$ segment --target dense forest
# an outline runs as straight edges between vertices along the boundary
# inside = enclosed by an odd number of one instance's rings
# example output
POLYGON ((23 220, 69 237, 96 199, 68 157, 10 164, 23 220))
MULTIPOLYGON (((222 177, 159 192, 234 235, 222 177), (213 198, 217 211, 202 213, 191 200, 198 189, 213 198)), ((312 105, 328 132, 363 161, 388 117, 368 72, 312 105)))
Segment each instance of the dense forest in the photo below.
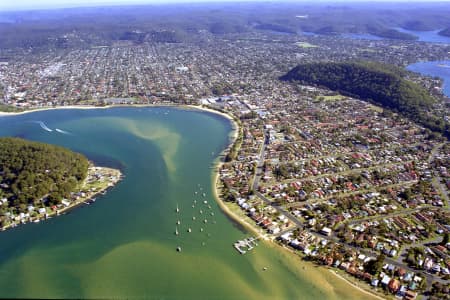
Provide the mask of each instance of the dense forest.
POLYGON ((416 40, 419 38, 415 36, 407 33, 401 32, 395 29, 391 28, 384 28, 369 26, 367 32, 373 35, 375 35, 381 37, 390 39, 409 40, 416 40))
POLYGON ((131 41, 136 43, 155 42, 171 43, 175 42, 196 41, 212 34, 242 33, 252 31, 271 31, 294 34, 298 32, 313 32, 318 34, 369 33, 390 39, 413 40, 415 36, 399 31, 398 28, 413 30, 436 30, 450 27, 449 17, 450 6, 445 3, 411 3, 406 6, 402 3, 351 3, 331 5, 327 3, 297 3, 293 2, 279 3, 249 3, 242 2, 238 7, 224 3, 210 3, 163 5, 146 5, 97 8, 93 7, 28 11, 8 11, 0 12, 0 48, 7 49, 19 47, 37 51, 48 48, 65 49, 110 45, 121 40, 131 41))
POLYGON ((403 78, 405 71, 398 68, 377 63, 365 62, 321 62, 314 63, 300 64, 285 75, 280 78, 283 80, 294 81, 298 81, 303 84, 323 86, 332 90, 338 91, 342 94, 369 101, 398 112, 407 117, 419 123, 433 131, 441 132, 449 136, 449 129, 443 121, 426 113, 435 100, 429 95, 427 91, 418 85, 403 78))
POLYGON ((265 30, 278 32, 283 33, 287 33, 294 34, 296 33, 295 29, 289 28, 289 27, 278 24, 273 24, 263 23, 265 24, 261 24, 254 26, 255 29, 260 30, 265 30))
MULTIPOLYGON (((82 155, 61 147, 37 142, 32 142, 17 138, 0 138, 0 198, 7 198, 9 206, 22 211, 29 205, 41 202, 48 206, 59 203, 63 197, 68 197, 78 184, 87 177, 88 160, 82 155)), ((0 208, 5 210, 5 203, 0 208)))

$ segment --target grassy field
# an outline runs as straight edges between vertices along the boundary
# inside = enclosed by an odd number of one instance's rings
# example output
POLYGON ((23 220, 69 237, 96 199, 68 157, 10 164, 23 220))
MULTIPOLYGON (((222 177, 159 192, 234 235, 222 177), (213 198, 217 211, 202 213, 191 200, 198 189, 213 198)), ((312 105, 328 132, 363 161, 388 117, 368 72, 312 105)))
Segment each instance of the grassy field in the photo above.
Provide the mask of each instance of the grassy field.
POLYGON ((318 47, 318 46, 311 44, 307 42, 297 42, 296 45, 302 48, 314 48, 318 47))
POLYGON ((97 105, 100 103, 98 102, 100 101, 96 100, 90 99, 92 100, 81 100, 77 102, 77 104, 82 105, 97 105))
POLYGON ((383 108, 382 107, 370 104, 370 109, 371 109, 377 112, 381 113, 383 112, 383 108))
POLYGON ((337 94, 339 95, 320 96, 318 96, 317 95, 316 100, 329 101, 338 101, 343 100, 347 98, 346 96, 341 95, 337 94))
POLYGON ((365 49, 360 49, 363 51, 373 53, 378 52, 376 50, 369 48, 363 48, 365 49))
POLYGON ((17 107, 4 104, 0 104, 0 112, 19 112, 23 111, 23 109, 17 108, 17 107))

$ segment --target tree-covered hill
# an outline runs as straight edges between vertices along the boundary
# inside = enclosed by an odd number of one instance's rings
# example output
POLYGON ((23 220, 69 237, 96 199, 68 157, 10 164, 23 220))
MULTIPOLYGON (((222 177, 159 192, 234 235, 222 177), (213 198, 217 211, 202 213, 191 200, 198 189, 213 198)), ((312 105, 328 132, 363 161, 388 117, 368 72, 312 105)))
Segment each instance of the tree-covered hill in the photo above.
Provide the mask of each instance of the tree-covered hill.
MULTIPOLYGON (((78 184, 86 178, 88 169, 88 160, 82 155, 61 147, 37 142, 32 142, 17 138, 5 137, 7 138, 0 138, 0 198, 7 198, 9 207, 15 208, 19 211, 23 211, 29 204, 36 204, 44 199, 47 206, 59 203, 63 197, 68 197, 78 184)), ((6 208, 4 203, 1 208, 6 208)))
POLYGON ((407 40, 416 40, 419 38, 415 36, 404 32, 401 32, 395 29, 391 28, 387 28, 372 26, 368 26, 367 32, 374 35, 381 37, 390 39, 407 40))
POLYGON ((354 1, 341 5, 331 5, 326 1, 307 2, 299 1, 257 2, 242 2, 237 5, 226 3, 204 3, 197 5, 188 4, 140 5, 70 8, 62 9, 23 11, 0 11, 0 49, 22 48, 34 51, 39 51, 87 48, 94 46, 112 46, 119 40, 131 41, 137 44, 153 43, 196 42, 209 37, 204 33, 209 32, 215 35, 232 34, 259 31, 271 31, 287 33, 295 33, 299 31, 330 35, 346 33, 370 33, 391 39, 414 40, 414 36, 397 30, 398 26, 410 30, 436 30, 446 28, 450 25, 448 19, 450 8, 447 2, 419 3, 408 3, 398 2, 369 3, 365 1, 354 1))
POLYGON ((450 27, 448 27, 438 32, 438 34, 443 36, 450 37, 450 27))
POLYGON ((434 101, 427 91, 418 85, 410 81, 403 79, 405 71, 392 66, 369 62, 320 62, 316 63, 311 63, 301 64, 294 68, 285 75, 280 78, 283 80, 294 81, 298 81, 305 84, 322 86, 359 99, 367 100, 396 111, 418 122, 424 126, 432 130, 448 134, 448 130, 442 120, 431 116, 426 113, 434 101))

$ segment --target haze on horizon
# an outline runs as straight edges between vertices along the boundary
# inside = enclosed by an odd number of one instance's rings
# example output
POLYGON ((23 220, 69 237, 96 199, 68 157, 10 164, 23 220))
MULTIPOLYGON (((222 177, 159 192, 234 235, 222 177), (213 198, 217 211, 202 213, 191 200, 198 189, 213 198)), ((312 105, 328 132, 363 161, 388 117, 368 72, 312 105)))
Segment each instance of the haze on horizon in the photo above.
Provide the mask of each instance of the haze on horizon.
MULTIPOLYGON (((113 5, 115 6, 120 5, 132 5, 155 4, 174 4, 181 3, 185 4, 192 3, 220 3, 227 2, 225 3, 238 2, 268 2, 261 0, 180 0, 93 0, 65 0, 61 1, 57 0, 42 0, 38 1, 34 0, 22 0, 18 1, 0 1, 0 11, 28 10, 39 9, 52 9, 61 8, 84 7, 106 6, 113 5)), ((361 3, 365 2, 386 3, 407 2, 428 3, 450 2, 450 0, 429 1, 425 0, 398 0, 394 1, 384 0, 317 0, 314 1, 310 0, 303 0, 299 1, 293 0, 277 0, 269 2, 304 3, 361 3)))

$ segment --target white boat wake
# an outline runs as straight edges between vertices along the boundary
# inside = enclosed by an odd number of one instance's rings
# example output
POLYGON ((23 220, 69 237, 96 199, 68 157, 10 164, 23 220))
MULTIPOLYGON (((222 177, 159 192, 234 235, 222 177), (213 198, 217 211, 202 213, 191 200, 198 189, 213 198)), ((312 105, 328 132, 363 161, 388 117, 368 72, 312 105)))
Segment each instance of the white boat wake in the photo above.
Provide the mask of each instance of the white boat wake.
POLYGON ((56 131, 63 134, 71 135, 71 133, 57 128, 54 130, 56 131))
POLYGON ((35 121, 35 123, 38 123, 42 129, 43 129, 49 132, 50 132, 54 131, 48 127, 47 127, 45 123, 41 121, 35 121))
POLYGON ((40 125, 40 127, 46 131, 51 132, 55 131, 62 134, 68 135, 72 135, 72 133, 58 128, 55 128, 54 130, 50 128, 42 121, 31 121, 32 123, 36 123, 40 125))

